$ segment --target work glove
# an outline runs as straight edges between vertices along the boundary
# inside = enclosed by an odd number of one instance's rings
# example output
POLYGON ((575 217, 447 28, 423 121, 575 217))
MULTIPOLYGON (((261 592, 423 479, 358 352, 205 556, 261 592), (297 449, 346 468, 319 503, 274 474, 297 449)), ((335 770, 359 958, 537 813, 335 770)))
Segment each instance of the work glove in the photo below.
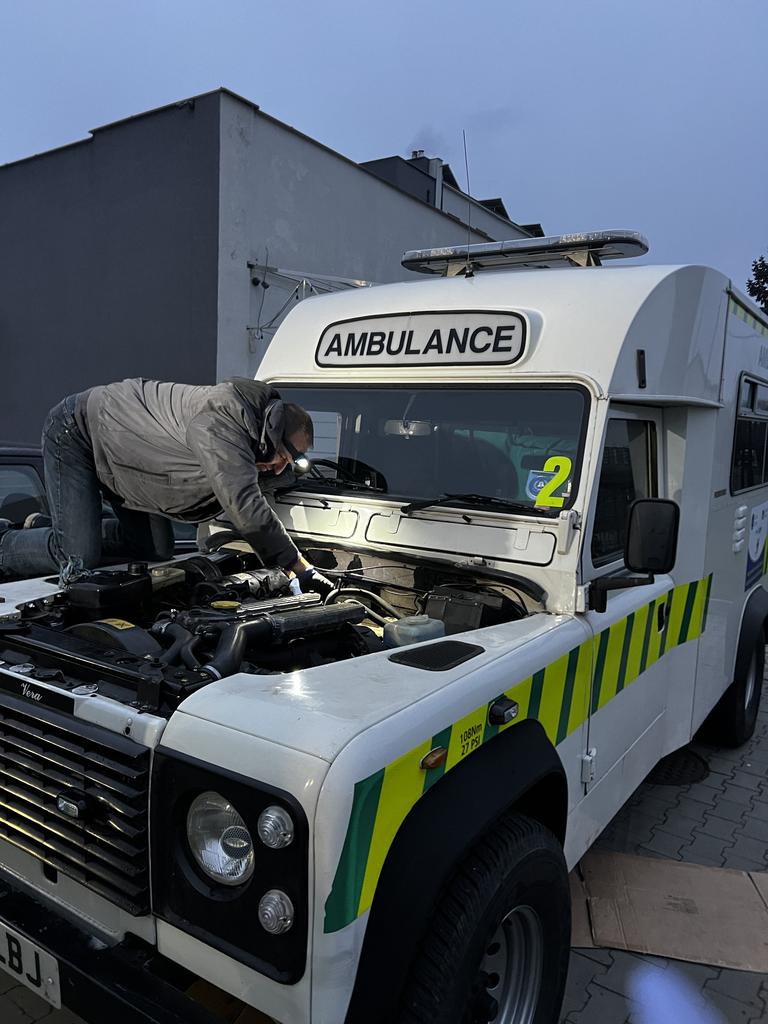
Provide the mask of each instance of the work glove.
POLYGON ((297 575, 297 578, 302 592, 313 592, 318 594, 325 600, 336 587, 332 582, 314 567, 311 566, 297 575))

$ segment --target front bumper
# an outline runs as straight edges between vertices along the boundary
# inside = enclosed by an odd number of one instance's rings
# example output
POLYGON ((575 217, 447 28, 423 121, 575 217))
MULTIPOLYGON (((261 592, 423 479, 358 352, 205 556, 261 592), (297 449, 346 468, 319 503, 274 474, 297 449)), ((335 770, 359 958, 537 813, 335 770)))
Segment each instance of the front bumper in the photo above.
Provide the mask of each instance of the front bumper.
POLYGON ((150 946, 138 940, 127 940, 116 946, 103 948, 84 930, 59 916, 46 905, 15 887, 6 878, 0 877, 0 920, 54 957, 59 963, 62 1004, 93 1024, 115 1021, 121 1024, 221 1024, 221 1019, 187 996, 185 991, 195 979, 191 974, 160 955, 150 946))

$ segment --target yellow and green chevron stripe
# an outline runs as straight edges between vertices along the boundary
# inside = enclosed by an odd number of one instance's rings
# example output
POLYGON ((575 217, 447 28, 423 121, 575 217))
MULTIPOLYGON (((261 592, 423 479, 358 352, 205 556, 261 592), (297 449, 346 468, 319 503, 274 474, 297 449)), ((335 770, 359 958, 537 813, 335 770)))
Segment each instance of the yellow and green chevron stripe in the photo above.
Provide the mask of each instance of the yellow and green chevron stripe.
POLYGON ((734 315, 750 326, 754 331, 768 338, 768 324, 757 318, 744 306, 730 296, 728 310, 730 314, 734 315))
POLYGON ((699 637, 705 629, 712 575, 701 580, 683 584, 654 599, 504 692, 520 706, 516 719, 504 726, 489 725, 488 712, 500 693, 458 721, 448 725, 388 765, 356 784, 348 828, 332 888, 325 905, 325 933, 341 930, 370 908, 387 853, 401 824, 421 796, 444 775, 485 742, 524 719, 537 719, 556 746, 673 648, 699 637), (430 769, 420 766, 425 756, 439 746, 449 751, 443 765, 430 769), (663 629, 656 628, 661 605, 666 605, 663 629))

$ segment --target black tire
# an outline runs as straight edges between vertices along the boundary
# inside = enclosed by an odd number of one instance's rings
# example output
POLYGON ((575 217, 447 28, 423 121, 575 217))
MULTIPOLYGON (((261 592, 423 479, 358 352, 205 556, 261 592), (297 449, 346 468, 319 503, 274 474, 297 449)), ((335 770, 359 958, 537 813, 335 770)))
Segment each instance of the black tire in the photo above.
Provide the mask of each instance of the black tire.
POLYGON ((521 815, 510 815, 497 822, 475 846, 445 888, 407 983, 397 1024, 557 1024, 569 963, 571 915, 568 874, 560 843, 543 825, 521 815))
POLYGON ((765 638, 762 629, 756 639, 752 654, 742 678, 737 678, 727 689, 707 719, 705 731, 705 738, 714 744, 727 747, 739 747, 750 739, 754 731, 761 698, 763 677, 765 662, 765 638))

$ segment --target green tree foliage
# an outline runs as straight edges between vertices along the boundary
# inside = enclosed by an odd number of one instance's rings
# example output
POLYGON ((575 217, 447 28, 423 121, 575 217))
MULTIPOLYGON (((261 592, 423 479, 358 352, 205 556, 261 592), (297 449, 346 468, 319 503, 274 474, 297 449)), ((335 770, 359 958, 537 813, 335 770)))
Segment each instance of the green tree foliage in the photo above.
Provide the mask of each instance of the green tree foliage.
POLYGON ((752 262, 752 276, 747 283, 747 292, 760 305, 764 312, 768 313, 768 262, 765 257, 761 256, 752 262))

